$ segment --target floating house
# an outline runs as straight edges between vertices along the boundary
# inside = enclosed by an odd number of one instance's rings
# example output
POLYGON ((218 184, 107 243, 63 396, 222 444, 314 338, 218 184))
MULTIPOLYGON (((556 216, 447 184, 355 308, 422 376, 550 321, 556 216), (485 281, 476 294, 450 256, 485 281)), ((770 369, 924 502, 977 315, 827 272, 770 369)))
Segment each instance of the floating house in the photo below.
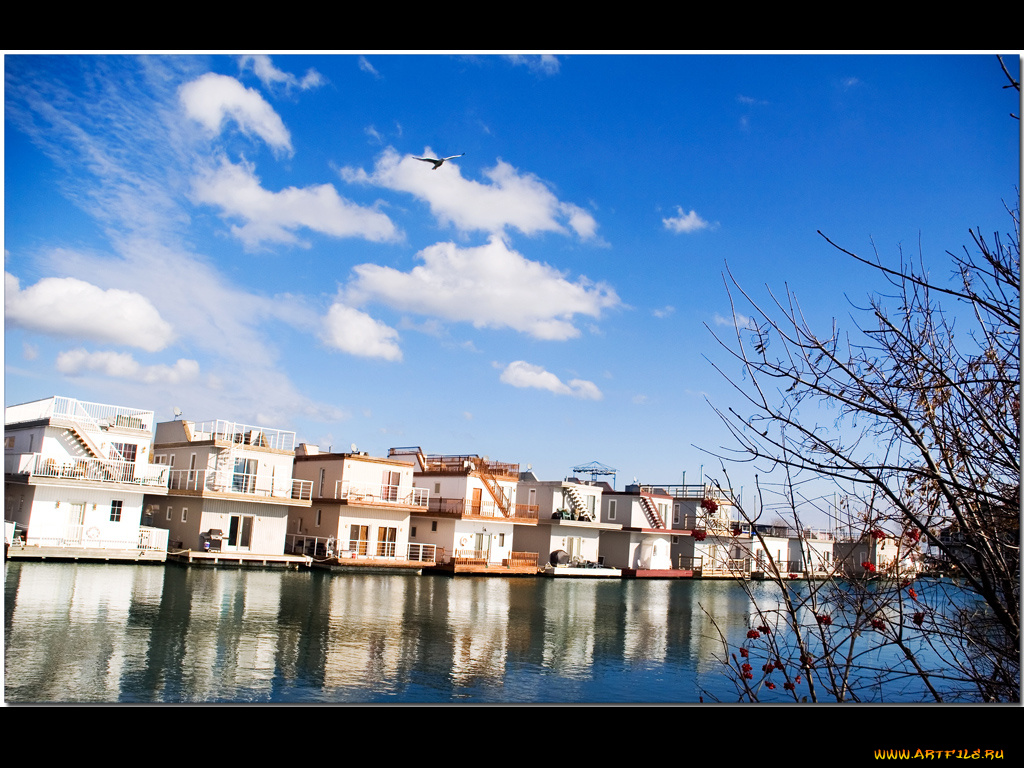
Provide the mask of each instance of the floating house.
POLYGON ((537 525, 537 506, 517 503, 519 465, 496 461, 474 454, 450 455, 426 455, 418 446, 389 449, 389 457, 414 465, 414 486, 429 492, 428 508, 415 510, 412 515, 409 543, 436 546, 437 564, 434 569, 449 573, 474 573, 494 575, 536 574, 538 552, 518 551, 512 547, 516 525, 537 525))
POLYGON ((694 576, 692 568, 684 568, 682 562, 673 562, 672 545, 673 532, 670 525, 673 498, 662 489, 633 483, 620 492, 605 486, 602 493, 600 521, 604 524, 622 526, 617 530, 603 531, 600 540, 600 556, 606 566, 622 569, 624 577, 649 578, 674 578, 694 576))
POLYGON ((295 432, 222 420, 199 422, 176 420, 157 424, 153 450, 155 464, 167 471, 169 479, 166 497, 146 496, 146 506, 153 525, 169 530, 169 557, 191 563, 210 564, 296 565, 309 563, 307 557, 284 552, 290 510, 311 507, 312 481, 292 479, 295 450, 295 432))
POLYGON ((559 577, 621 577, 622 570, 604 565, 600 552, 600 542, 602 534, 609 531, 621 532, 621 524, 603 522, 600 517, 602 493, 606 484, 580 480, 574 477, 559 481, 539 481, 531 471, 520 474, 517 493, 519 498, 526 501, 528 508, 538 508, 536 525, 515 525, 515 541, 518 548, 538 552, 537 565, 545 575, 559 577))
POLYGON ((438 546, 434 544, 410 541, 412 514, 426 512, 430 496, 429 489, 415 487, 413 481, 414 467, 407 462, 392 458, 371 457, 365 452, 338 453, 320 452, 316 446, 302 444, 295 450, 294 477, 312 484, 312 506, 290 508, 288 526, 288 551, 311 556, 315 565, 341 570, 417 571, 435 564, 438 546))
POLYGON ((15 523, 7 556, 14 558, 56 558, 141 561, 166 559, 167 533, 142 524, 144 499, 166 497, 169 477, 167 468, 150 463, 153 435, 153 411, 87 402, 57 396, 5 408, 5 518, 15 523))

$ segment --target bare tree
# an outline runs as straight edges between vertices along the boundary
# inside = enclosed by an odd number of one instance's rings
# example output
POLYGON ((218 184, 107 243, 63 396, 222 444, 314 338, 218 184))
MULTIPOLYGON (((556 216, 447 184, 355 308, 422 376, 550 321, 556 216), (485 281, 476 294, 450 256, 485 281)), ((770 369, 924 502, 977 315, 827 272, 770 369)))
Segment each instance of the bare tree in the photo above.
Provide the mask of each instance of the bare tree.
POLYGON ((1019 200, 1008 209, 1013 231, 987 241, 978 230, 970 230, 972 245, 949 255, 954 279, 947 282, 927 273, 922 258, 886 264, 878 254, 864 258, 824 238, 832 248, 876 271, 887 287, 857 310, 862 326, 842 332, 835 320, 825 333, 813 329, 789 289, 760 304, 727 272, 727 288, 736 321, 734 338, 716 338, 740 365, 740 376, 725 375, 741 396, 742 406, 718 411, 738 447, 715 453, 725 462, 744 460, 758 467, 759 485, 756 506, 739 511, 751 523, 784 509, 799 532, 804 483, 827 481, 848 501, 854 540, 887 537, 906 551, 924 545, 944 558, 956 579, 917 585, 897 568, 890 574, 872 573, 868 563, 842 563, 833 579, 794 583, 772 562, 765 571, 780 587, 778 603, 765 609, 738 656, 729 648, 722 658, 734 672, 741 698, 759 699, 767 685, 797 698, 846 700, 877 699, 903 679, 925 698, 1020 701, 1020 233, 1019 200))

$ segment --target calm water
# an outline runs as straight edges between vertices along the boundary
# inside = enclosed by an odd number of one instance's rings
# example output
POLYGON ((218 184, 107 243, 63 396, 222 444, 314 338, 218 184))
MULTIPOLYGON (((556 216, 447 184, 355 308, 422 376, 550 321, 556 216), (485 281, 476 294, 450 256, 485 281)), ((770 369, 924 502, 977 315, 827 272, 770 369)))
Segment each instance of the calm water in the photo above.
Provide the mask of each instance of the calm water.
POLYGON ((603 581, 515 578, 329 574, 320 572, 222 570, 167 566, 14 562, 5 564, 5 699, 10 702, 251 702, 338 703, 697 702, 701 694, 735 702, 734 686, 720 671, 718 630, 740 643, 750 625, 750 600, 738 586, 728 581, 603 581))

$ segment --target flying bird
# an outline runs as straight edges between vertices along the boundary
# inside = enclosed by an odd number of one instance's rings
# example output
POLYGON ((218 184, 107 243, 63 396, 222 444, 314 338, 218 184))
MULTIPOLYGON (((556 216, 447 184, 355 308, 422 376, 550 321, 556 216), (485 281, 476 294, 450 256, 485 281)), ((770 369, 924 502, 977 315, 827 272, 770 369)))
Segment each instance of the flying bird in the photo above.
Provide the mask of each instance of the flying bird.
POLYGON ((433 167, 432 170, 435 170, 441 166, 446 160, 449 160, 464 156, 465 152, 462 154, 438 159, 422 157, 415 157, 412 159, 433 163, 433 167))

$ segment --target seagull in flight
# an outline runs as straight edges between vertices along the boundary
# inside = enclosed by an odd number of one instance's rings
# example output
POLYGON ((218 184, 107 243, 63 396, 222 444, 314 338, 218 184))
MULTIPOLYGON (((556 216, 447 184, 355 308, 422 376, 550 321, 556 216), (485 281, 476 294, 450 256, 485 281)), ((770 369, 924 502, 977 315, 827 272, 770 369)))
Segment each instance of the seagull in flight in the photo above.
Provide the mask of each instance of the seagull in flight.
POLYGON ((438 159, 422 157, 415 157, 412 159, 433 163, 433 167, 432 170, 435 170, 441 166, 446 160, 449 160, 464 156, 465 152, 462 154, 438 159))

